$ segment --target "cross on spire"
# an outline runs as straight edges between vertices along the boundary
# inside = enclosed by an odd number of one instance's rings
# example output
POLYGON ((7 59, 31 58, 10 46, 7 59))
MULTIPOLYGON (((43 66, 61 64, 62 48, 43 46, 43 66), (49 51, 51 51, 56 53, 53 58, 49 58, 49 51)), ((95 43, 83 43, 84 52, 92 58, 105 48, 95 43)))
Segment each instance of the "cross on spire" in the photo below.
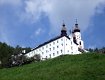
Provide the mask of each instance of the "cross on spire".
POLYGON ((63 25, 61 26, 65 26, 64 19, 63 21, 63 25))
POLYGON ((76 20, 76 25, 77 23, 77 18, 76 20))

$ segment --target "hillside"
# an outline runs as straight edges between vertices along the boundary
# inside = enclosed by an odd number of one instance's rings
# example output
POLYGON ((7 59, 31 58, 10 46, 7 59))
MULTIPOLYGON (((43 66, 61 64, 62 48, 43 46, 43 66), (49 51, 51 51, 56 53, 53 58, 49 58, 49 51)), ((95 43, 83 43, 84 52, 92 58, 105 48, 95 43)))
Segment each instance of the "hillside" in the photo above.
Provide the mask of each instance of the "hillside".
POLYGON ((103 54, 94 54, 90 53, 90 54, 71 55, 61 56, 57 58, 41 62, 34 63, 26 65, 19 67, 10 68, 6 69, 0 69, 0 80, 105 80, 105 55, 103 54))

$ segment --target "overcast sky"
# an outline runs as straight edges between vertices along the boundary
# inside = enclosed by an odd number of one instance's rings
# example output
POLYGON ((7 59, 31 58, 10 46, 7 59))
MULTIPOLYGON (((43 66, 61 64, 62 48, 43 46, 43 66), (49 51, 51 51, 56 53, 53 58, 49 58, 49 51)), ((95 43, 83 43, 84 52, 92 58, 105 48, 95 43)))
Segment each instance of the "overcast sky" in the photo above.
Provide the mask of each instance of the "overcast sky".
POLYGON ((78 21, 79 26, 81 30, 82 38, 84 41, 86 49, 87 48, 93 48, 97 47, 99 48, 105 46, 105 0, 0 0, 0 40, 1 42, 5 42, 10 45, 13 46, 19 45, 23 47, 31 47, 33 48, 38 45, 54 37, 59 35, 62 25, 63 21, 64 21, 68 30, 68 34, 69 32, 69 30, 72 29, 75 23, 75 19, 79 20, 78 21))

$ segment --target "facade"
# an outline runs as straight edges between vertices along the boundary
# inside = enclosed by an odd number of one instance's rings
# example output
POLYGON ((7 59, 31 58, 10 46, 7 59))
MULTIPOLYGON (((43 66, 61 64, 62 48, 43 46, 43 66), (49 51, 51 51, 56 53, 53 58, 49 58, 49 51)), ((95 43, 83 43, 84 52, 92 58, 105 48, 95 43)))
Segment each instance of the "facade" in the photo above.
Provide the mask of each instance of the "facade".
POLYGON ((65 24, 62 25, 61 33, 60 36, 58 36, 42 44, 38 46, 28 53, 24 55, 28 58, 31 58, 32 57, 36 54, 40 55, 42 61, 43 60, 44 60, 57 57, 57 56, 69 54, 73 55, 76 54, 80 54, 85 51, 84 48, 84 43, 81 38, 81 35, 80 30, 77 23, 76 22, 75 26, 70 35, 67 35, 67 30, 65 24))

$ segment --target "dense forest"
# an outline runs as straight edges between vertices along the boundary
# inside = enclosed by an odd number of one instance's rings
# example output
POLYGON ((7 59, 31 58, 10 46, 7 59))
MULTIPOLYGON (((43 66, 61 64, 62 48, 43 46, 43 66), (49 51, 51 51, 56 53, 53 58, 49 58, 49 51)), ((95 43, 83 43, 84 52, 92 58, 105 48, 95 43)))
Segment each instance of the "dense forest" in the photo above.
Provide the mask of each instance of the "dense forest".
MULTIPOLYGON (((0 68, 9 67, 13 67, 14 65, 17 66, 27 63, 29 63, 34 60, 39 61, 40 61, 40 55, 36 55, 31 59, 27 60, 24 55, 24 54, 29 52, 30 50, 31 52, 31 48, 29 47, 23 48, 18 45, 16 47, 12 47, 8 45, 5 43, 0 42, 0 68), (25 53, 23 52, 25 49, 25 53)), ((100 48, 90 49, 92 48, 86 50, 88 50, 88 51, 93 53, 97 53, 102 54, 100 53, 105 54, 105 47, 102 48, 98 49, 100 48)))

